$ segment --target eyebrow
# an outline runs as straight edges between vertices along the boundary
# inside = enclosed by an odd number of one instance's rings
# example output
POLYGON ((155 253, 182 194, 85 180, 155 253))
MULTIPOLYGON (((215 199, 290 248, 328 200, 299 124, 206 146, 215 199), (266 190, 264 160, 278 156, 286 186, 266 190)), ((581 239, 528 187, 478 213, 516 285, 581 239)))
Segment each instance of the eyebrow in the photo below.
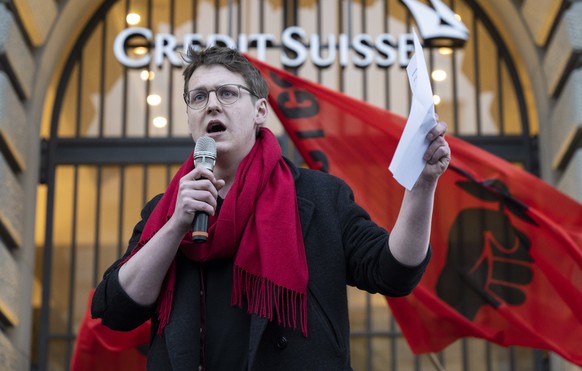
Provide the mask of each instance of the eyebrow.
POLYGON ((216 89, 221 86, 228 85, 240 85, 245 86, 242 84, 235 83, 229 82, 224 82, 226 83, 221 83, 211 86, 213 85, 204 85, 191 88, 188 89, 188 91, 195 90, 209 90, 216 89))

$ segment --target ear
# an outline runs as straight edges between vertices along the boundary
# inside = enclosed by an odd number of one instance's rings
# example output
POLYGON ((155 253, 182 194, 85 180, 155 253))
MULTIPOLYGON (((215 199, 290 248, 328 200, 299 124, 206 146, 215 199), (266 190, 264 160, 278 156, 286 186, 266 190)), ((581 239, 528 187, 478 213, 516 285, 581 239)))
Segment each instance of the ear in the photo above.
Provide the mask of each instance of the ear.
POLYGON ((260 126, 266 122, 268 113, 268 104, 266 99, 264 98, 259 98, 255 104, 255 124, 260 126))

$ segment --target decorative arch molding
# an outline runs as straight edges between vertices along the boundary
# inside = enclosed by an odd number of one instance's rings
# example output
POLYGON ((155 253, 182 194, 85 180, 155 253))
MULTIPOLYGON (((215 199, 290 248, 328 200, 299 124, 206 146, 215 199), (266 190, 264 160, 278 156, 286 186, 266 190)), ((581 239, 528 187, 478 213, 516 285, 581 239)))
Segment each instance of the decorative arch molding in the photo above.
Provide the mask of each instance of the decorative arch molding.
MULTIPOLYGON (((542 64, 541 55, 532 36, 532 32, 528 27, 523 18, 523 14, 517 9, 513 1, 509 0, 497 0, 493 1, 481 0, 466 0, 476 2, 488 15, 496 29, 500 30, 502 36, 516 65, 519 76, 521 80, 524 94, 529 114, 530 126, 534 132, 538 133, 540 142, 544 143, 549 137, 550 124, 549 126, 550 108, 547 92, 548 88, 542 64)), ((540 176, 551 183, 553 174, 550 161, 546 160, 552 157, 547 146, 539 146, 540 176)))
MULTIPOLYGON (((60 113, 64 103, 64 98, 78 55, 82 52, 84 44, 110 9, 119 0, 104 0, 91 3, 91 9, 84 0, 70 0, 65 3, 41 57, 41 71, 34 90, 35 122, 47 124, 47 129, 42 130, 48 139, 44 145, 44 159, 48 159, 43 172, 46 176, 42 179, 47 185, 47 223, 43 267, 43 306, 41 310, 41 324, 39 346, 41 370, 46 364, 50 353, 49 341, 56 338, 67 339, 64 351, 64 363, 68 361, 74 343, 73 320, 68 318, 68 331, 65 335, 52 333, 48 324, 53 310, 49 305, 54 302, 50 288, 53 277, 51 272, 54 256, 51 251, 58 246, 53 235, 51 220, 56 207, 54 190, 56 182, 56 169, 60 166, 66 167, 77 183, 78 172, 88 170, 95 179, 96 188, 100 186, 105 175, 115 177, 127 170, 128 164, 134 165, 138 158, 146 179, 149 166, 172 163, 174 158, 183 159, 181 152, 192 150, 190 138, 169 137, 152 137, 138 138, 134 137, 108 138, 99 136, 87 138, 77 136, 59 138, 58 128, 60 113), (157 150, 156 155, 146 155, 157 150), (116 169, 112 173, 108 167, 116 169)), ((488 2, 479 0, 465 0, 463 1, 482 17, 483 25, 494 34, 493 38, 500 44, 500 54, 505 55, 513 84, 520 95, 529 84, 528 77, 533 76, 535 103, 540 102, 536 116, 546 108, 541 93, 543 79, 540 73, 529 75, 520 72, 522 65, 516 66, 513 60, 517 55, 509 52, 504 40, 497 31, 498 24, 493 24, 481 6, 488 2)), ((531 142, 529 123, 532 117, 529 100, 519 98, 519 109, 523 132, 521 136, 515 136, 504 142, 499 136, 466 138, 486 148, 498 148, 501 152, 511 150, 512 146, 519 147, 519 156, 523 156, 526 167, 535 170, 538 155, 531 142)), ((535 51, 532 45, 514 39, 512 44, 517 46, 519 60, 528 60, 535 51)), ((519 37, 527 41, 527 32, 524 25, 514 25, 508 20, 504 27, 513 26, 519 28, 519 37)), ((104 263, 95 262, 93 276, 97 276, 96 267, 104 263)), ((372 337, 371 333, 362 333, 355 336, 372 337)), ((539 60, 535 59, 537 65, 528 68, 540 69, 539 60)), ((168 166, 161 173, 170 173, 172 169, 168 166)), ((498 0, 504 6, 508 6, 508 0, 498 0)), ((490 5, 487 14, 496 14, 490 5)), ((288 18, 295 18, 298 14, 291 14, 288 18)), ((76 231, 77 226, 71 226, 72 231, 76 231)), ((74 308, 74 303, 68 303, 70 308, 74 308)), ((450 0, 458 4, 462 0, 450 0)), ((120 220, 125 215, 120 211, 120 220)), ((173 89, 179 90, 175 83, 173 89)), ((98 197, 97 205, 102 200, 98 197)), ((72 245, 71 250, 78 248, 72 245)))
POLYGON ((39 57, 38 70, 31 100, 31 105, 34 109, 31 116, 33 122, 38 124, 39 135, 50 132, 50 116, 52 112, 56 88, 62 75, 66 62, 80 35, 87 26, 89 20, 102 5, 112 0, 97 0, 93 1, 75 0, 67 0, 59 11, 53 27, 39 57))

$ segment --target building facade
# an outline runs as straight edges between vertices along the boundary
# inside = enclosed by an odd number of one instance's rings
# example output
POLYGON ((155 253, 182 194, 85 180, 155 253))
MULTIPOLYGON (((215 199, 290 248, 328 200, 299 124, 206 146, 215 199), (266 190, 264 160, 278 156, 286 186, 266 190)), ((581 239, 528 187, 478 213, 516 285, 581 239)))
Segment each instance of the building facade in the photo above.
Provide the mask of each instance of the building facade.
MULTIPOLYGON (((407 42, 413 29, 423 34, 413 1, 240 0, 236 1, 134 0, 0 0, 0 249, 0 370, 67 370, 78 328, 87 305, 87 296, 106 267, 122 252, 144 202, 163 190, 177 166, 192 149, 185 122, 179 52, 184 43, 203 45, 213 42, 233 46, 305 78, 405 116, 411 103, 405 67, 410 55, 407 42)), ((448 123, 452 133, 526 169, 582 203, 582 2, 570 0, 445 0, 444 4, 458 17, 447 24, 460 33, 435 39, 425 50, 439 117, 448 123)), ((350 292, 353 367, 357 370, 431 370, 443 366, 448 370, 572 370, 576 369, 553 354, 521 348, 504 349, 480 340, 462 339, 438 355, 412 356, 383 299, 354 290, 350 292)), ((280 137, 286 155, 301 162, 275 117, 267 124, 280 137)))

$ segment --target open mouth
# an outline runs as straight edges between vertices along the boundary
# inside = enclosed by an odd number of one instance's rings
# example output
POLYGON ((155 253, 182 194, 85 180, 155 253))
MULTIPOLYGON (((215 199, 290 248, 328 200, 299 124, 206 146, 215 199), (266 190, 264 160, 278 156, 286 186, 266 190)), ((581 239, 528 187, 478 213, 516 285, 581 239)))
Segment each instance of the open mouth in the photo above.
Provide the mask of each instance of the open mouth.
POLYGON ((226 130, 226 128, 222 123, 218 122, 212 122, 214 123, 210 123, 207 128, 207 133, 213 133, 222 132, 226 130))

